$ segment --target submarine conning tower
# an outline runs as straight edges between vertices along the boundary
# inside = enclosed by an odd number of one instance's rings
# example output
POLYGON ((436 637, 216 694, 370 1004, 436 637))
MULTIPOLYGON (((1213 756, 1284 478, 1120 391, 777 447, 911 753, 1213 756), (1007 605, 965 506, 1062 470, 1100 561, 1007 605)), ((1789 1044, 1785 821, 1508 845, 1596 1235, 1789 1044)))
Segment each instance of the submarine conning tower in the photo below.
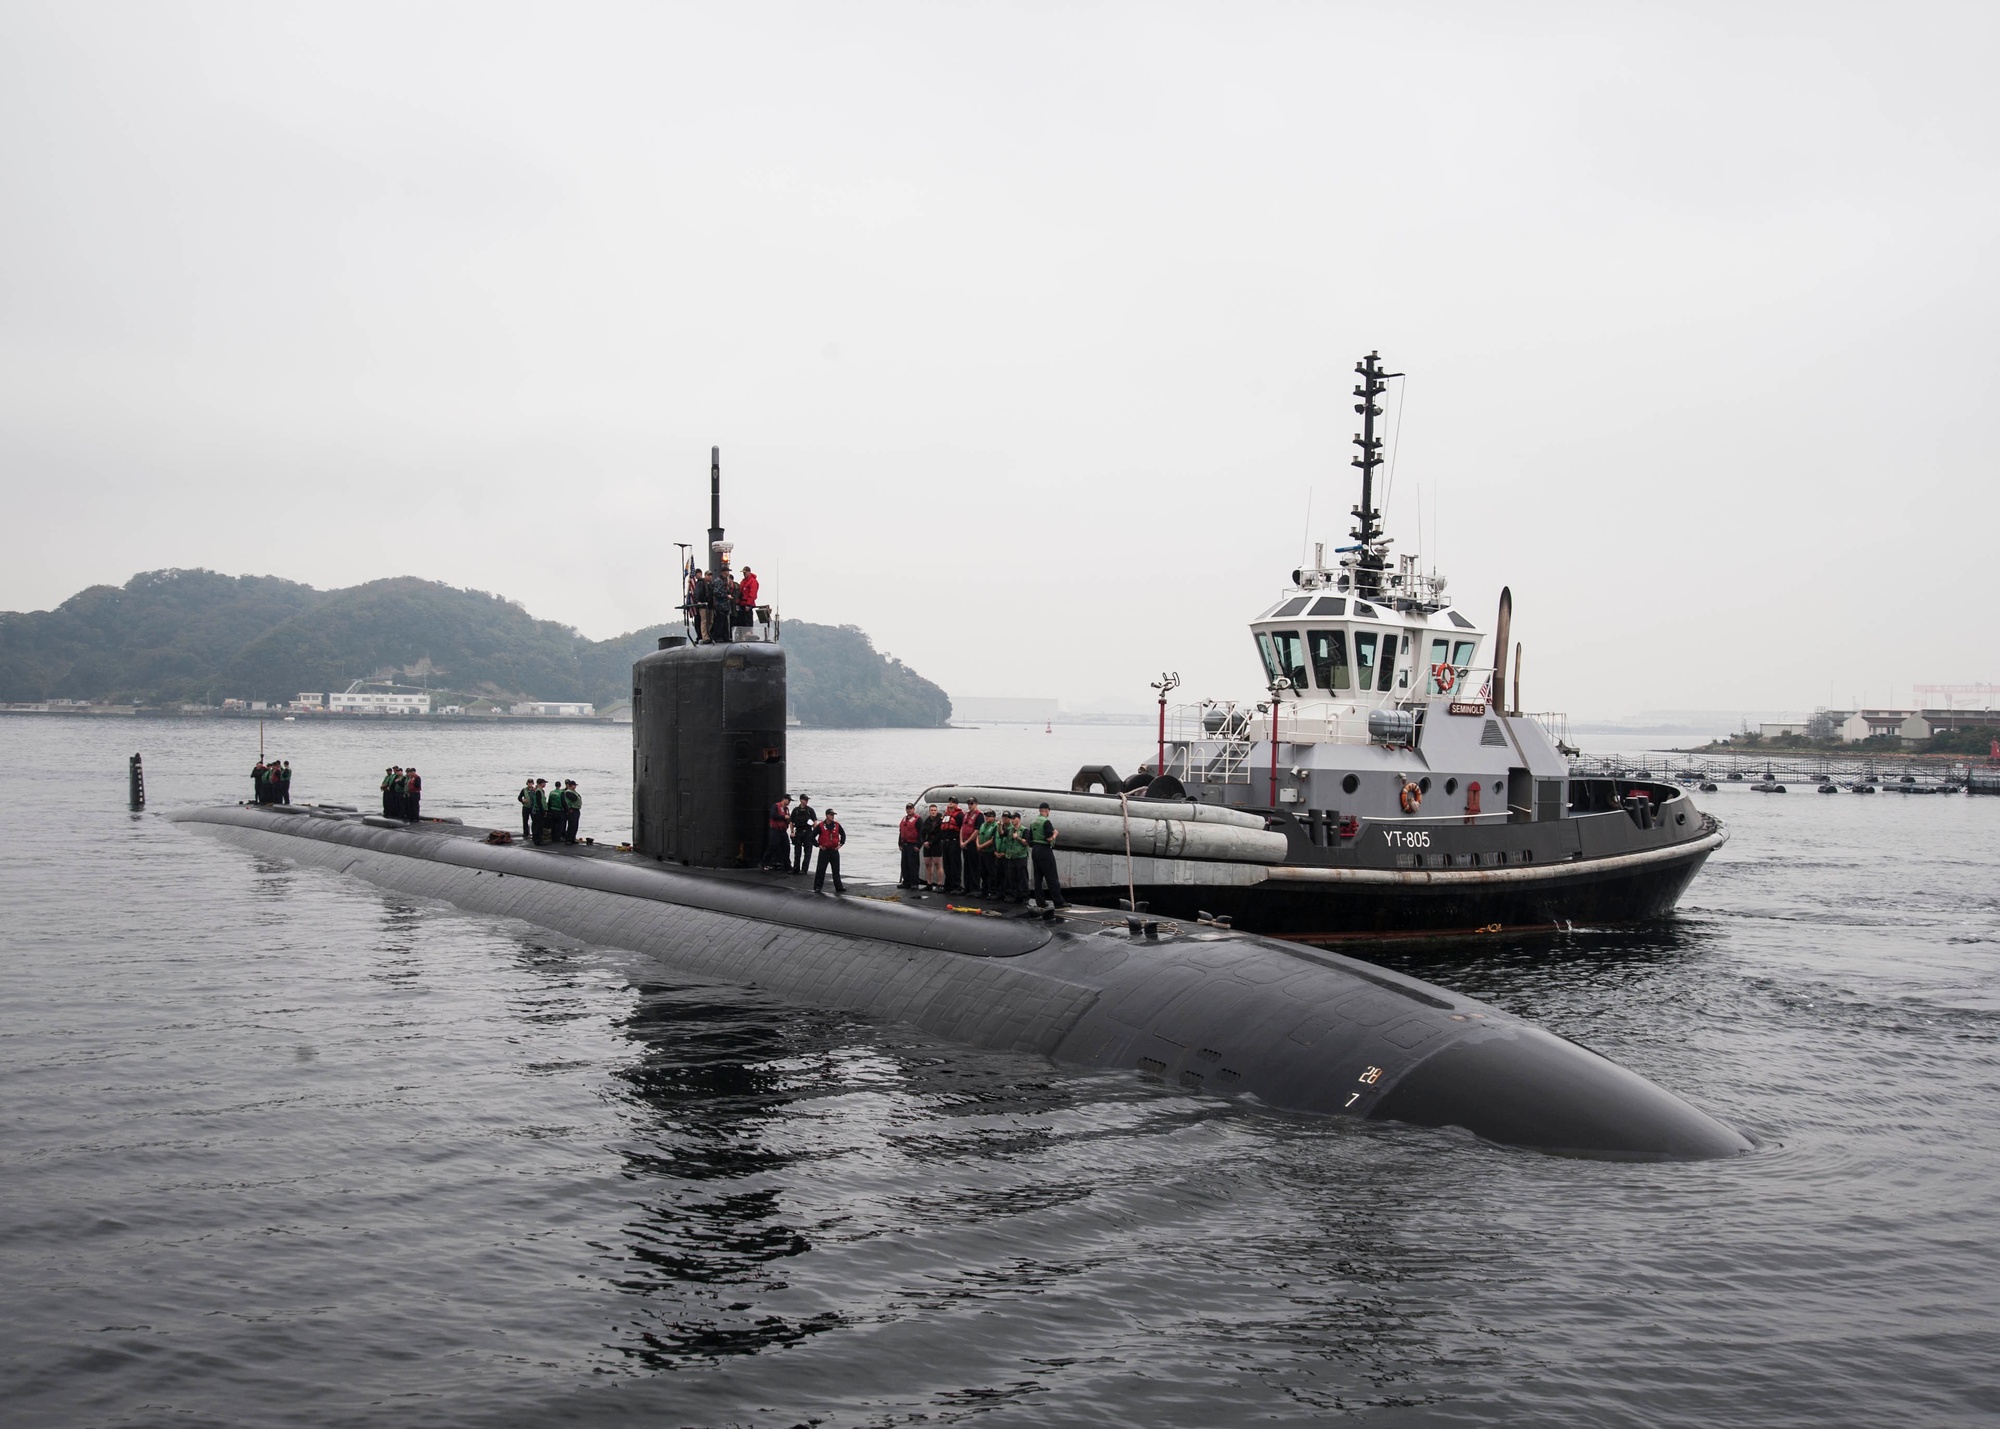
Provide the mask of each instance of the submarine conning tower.
MULTIPOLYGON (((635 662, 632 673, 633 737, 633 844, 636 852, 687 866, 727 868, 757 864, 766 847, 769 808, 786 792, 787 661, 765 608, 743 612, 727 632, 712 629, 708 643, 697 642, 698 624, 684 602, 685 634, 660 636, 658 649, 635 662)), ((711 516, 707 570, 720 575, 730 549, 721 525, 719 450, 711 453, 711 516)))

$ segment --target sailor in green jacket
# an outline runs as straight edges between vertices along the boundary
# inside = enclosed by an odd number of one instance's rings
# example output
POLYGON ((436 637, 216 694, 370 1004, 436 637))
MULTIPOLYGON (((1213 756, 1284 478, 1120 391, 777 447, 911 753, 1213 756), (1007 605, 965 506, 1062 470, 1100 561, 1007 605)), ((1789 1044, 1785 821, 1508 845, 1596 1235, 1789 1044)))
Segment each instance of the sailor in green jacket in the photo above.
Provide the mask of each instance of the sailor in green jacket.
POLYGON ((395 812, 392 802, 394 781, 398 771, 395 766, 385 769, 385 775, 381 783, 382 817, 390 817, 395 812))
POLYGON ((1026 871, 1028 858, 1028 844, 1018 821, 1020 815, 1010 811, 1003 816, 994 840, 1001 867, 1002 901, 1017 902, 1025 900, 1027 889, 1026 871))
POLYGON ((535 793, 535 785, 532 777, 524 780, 524 786, 516 797, 521 807, 522 840, 527 841, 532 837, 532 803, 535 793))
POLYGON ((1033 886, 1030 903, 1046 909, 1068 907, 1061 887, 1053 853, 1053 845, 1059 835, 1050 817, 1050 805, 1044 801, 1039 807, 1039 815, 1028 823, 1027 832, 1033 866, 1033 886))
POLYGON ((537 778, 534 782, 534 786, 528 806, 530 813, 532 832, 532 843, 538 846, 542 844, 548 827, 546 779, 537 778))
POLYGON ((582 805, 582 797, 573 778, 565 781, 563 790, 564 812, 563 830, 565 843, 576 845, 582 805))

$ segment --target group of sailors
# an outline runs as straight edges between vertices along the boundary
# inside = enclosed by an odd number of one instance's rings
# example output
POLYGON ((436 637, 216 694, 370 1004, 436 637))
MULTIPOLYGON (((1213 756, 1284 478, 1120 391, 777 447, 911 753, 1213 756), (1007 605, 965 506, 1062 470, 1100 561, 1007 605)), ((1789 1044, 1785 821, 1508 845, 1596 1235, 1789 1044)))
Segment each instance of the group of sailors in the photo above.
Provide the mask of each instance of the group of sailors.
POLYGON ((840 852, 848 836, 831 808, 821 818, 811 806, 809 794, 803 794, 795 801, 787 794, 771 805, 768 818, 768 842, 761 868, 765 871, 798 874, 807 872, 816 849, 818 856, 814 885, 815 892, 821 892, 830 873, 836 894, 845 894, 840 869, 840 852))
POLYGON ((265 761, 261 756, 252 771, 255 802, 260 805, 286 805, 290 803, 289 787, 292 775, 289 761, 265 761))
POLYGON ((529 778, 517 796, 521 806, 522 838, 538 846, 547 843, 576 844, 583 800, 574 779, 552 781, 545 778, 529 778))
POLYGON ((902 869, 898 887, 978 896, 1004 902, 1027 902, 1042 907, 1067 908, 1052 851, 1059 834, 1051 818, 1049 804, 1041 803, 1037 817, 1024 822, 1018 811, 985 811, 975 799, 962 808, 954 797, 941 809, 933 802, 921 817, 914 804, 908 804, 897 835, 902 869))
POLYGON ((728 642, 742 612, 755 612, 761 585, 755 571, 746 564, 740 582, 729 569, 725 556, 720 573, 713 573, 691 566, 685 577, 683 610, 697 643, 728 642))
POLYGON ((414 822, 419 819, 422 793, 422 781, 416 767, 390 766, 381 782, 382 817, 414 822))

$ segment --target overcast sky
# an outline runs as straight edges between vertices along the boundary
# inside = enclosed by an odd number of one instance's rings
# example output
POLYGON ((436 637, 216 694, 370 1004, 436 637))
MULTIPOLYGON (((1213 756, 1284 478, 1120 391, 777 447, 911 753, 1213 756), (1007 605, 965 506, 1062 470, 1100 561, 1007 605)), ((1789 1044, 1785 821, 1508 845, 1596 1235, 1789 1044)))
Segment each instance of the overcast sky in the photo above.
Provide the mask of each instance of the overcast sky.
POLYGON ((1351 364, 1370 347, 1407 374, 1388 524, 1483 622, 1511 583, 1529 706, 1598 717, 1658 708, 1772 709, 1908 699, 1912 682, 2000 681, 1996 357, 1996 16, 1992 4, 1341 4, 123 5, 8 1, 0 10, 0 469, 7 518, 0 609, 49 608, 84 586, 170 565, 280 575, 324 587, 407 573, 497 592, 598 638, 669 618, 678 541, 702 539, 709 446, 723 447, 726 527, 791 617, 856 625, 956 695, 1147 696, 1146 681, 1177 668, 1191 696, 1253 694, 1261 681, 1244 623, 1277 593, 1309 539, 1341 544, 1353 501, 1351 364))

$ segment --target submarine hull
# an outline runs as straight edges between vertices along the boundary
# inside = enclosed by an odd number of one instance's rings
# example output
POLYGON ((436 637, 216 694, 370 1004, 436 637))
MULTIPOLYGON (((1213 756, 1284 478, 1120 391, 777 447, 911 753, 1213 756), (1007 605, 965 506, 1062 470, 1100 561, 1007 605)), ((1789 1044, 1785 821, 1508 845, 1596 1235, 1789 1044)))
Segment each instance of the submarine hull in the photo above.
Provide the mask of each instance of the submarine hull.
POLYGON ((636 950, 693 975, 757 985, 791 999, 905 1023, 949 1040, 1040 1055, 1071 1066, 1128 1070, 1186 1090, 1249 1099, 1280 1110, 1460 1127, 1493 1142, 1575 1155, 1632 1159, 1687 1159, 1733 1155, 1749 1148, 1742 1136, 1670 1093, 1584 1049, 1478 1001, 1343 956, 1227 930, 1170 927, 1157 942, 1129 933, 1122 914, 1077 907, 1057 925, 899 899, 893 888, 869 888, 870 897, 823 898, 755 873, 689 869, 596 849, 548 850, 485 844, 482 832, 429 823, 406 827, 340 813, 231 806, 176 811, 171 817, 243 847, 486 914, 514 917, 593 942, 636 950))

